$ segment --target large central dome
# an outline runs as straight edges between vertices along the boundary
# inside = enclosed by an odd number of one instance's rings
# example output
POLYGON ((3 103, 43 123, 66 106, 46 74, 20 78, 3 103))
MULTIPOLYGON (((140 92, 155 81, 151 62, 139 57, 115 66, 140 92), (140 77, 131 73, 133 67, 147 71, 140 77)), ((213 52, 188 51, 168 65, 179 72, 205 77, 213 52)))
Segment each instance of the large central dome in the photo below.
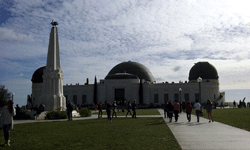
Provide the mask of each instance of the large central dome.
POLYGON ((129 62, 123 62, 119 64, 112 68, 110 72, 108 74, 105 79, 118 79, 116 78, 112 78, 112 76, 121 74, 122 73, 128 73, 136 76, 140 79, 145 79, 143 80, 153 82, 155 81, 153 76, 151 72, 150 72, 148 68, 141 64, 140 63, 128 61, 129 62))

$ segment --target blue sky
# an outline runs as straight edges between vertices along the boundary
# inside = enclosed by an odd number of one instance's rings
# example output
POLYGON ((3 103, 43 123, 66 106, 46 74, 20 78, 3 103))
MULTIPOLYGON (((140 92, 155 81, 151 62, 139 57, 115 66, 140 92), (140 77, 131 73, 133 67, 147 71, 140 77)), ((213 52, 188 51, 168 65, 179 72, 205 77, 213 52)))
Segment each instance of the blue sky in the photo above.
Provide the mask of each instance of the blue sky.
POLYGON ((93 84, 95 75, 97 76, 98 80, 103 79, 114 66, 124 61, 136 61, 146 66, 152 73, 157 83, 166 81, 171 82, 176 82, 188 80, 189 71, 194 64, 199 61, 207 61, 216 67, 219 75, 220 85, 220 89, 226 92, 226 101, 233 101, 233 96, 227 96, 227 92, 237 91, 234 95, 241 91, 245 91, 238 96, 238 100, 246 96, 248 101, 250 92, 249 88, 250 82, 249 78, 250 70, 250 14, 249 5, 246 1, 240 0, 208 0, 182 0, 178 1, 152 0, 137 1, 133 0, 112 1, 106 0, 73 0, 61 1, 37 0, 33 1, 27 0, 5 0, 0 2, 0 83, 6 86, 10 91, 15 93, 15 103, 26 104, 26 100, 27 94, 31 94, 31 78, 34 71, 40 67, 46 65, 46 59, 49 39, 49 35, 51 27, 50 23, 53 18, 59 23, 58 27, 61 63, 61 67, 64 72, 64 84, 77 83, 84 84, 87 77, 93 84))

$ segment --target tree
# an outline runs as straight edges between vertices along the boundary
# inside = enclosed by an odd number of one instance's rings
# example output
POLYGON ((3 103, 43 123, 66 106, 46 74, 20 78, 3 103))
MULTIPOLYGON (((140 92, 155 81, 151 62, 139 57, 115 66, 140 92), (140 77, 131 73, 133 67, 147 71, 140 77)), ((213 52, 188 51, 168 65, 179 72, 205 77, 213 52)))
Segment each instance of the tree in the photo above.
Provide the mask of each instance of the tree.
POLYGON ((6 90, 4 85, 0 85, 0 107, 1 107, 5 106, 8 100, 11 100, 11 96, 12 96, 11 92, 10 91, 9 93, 7 88, 6 90))

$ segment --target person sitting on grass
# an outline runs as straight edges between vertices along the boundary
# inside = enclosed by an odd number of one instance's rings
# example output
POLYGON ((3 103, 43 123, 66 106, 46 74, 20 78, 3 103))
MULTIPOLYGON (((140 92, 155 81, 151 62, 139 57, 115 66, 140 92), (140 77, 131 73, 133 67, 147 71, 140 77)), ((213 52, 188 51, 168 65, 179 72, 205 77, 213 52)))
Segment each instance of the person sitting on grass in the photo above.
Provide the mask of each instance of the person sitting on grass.
POLYGON ((128 114, 129 112, 132 117, 131 110, 131 102, 129 101, 127 105, 127 111, 126 118, 128 114))
POLYGON ((211 101, 208 99, 207 102, 206 110, 207 110, 209 122, 210 123, 212 119, 212 122, 214 122, 212 116, 212 111, 213 107, 211 106, 213 106, 211 101))

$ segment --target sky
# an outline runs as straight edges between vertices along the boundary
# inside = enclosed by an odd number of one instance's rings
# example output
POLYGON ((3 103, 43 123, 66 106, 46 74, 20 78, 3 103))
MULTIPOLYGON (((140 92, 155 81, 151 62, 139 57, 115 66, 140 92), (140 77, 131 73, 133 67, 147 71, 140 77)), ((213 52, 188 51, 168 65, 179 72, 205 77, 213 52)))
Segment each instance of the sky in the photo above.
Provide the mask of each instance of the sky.
POLYGON ((84 84, 89 77, 89 83, 94 83, 95 75, 98 80, 103 79, 114 66, 124 61, 136 61, 146 66, 152 73, 157 83, 168 82, 188 81, 189 72, 193 65, 200 61, 207 61, 217 69, 220 83, 220 90, 226 92, 226 101, 239 100, 246 96, 246 101, 250 100, 250 31, 250 11, 249 6, 250 2, 243 0, 167 0, 124 0, 120 1, 100 0, 33 0, 1 0, 0 5, 0 84, 5 85, 8 90, 15 93, 14 100, 16 104, 25 105, 27 100, 27 95, 31 93, 31 78, 35 70, 46 65, 48 46, 52 20, 55 19, 58 23, 58 29, 60 50, 61 68, 64 72, 64 85, 77 83, 84 84))

